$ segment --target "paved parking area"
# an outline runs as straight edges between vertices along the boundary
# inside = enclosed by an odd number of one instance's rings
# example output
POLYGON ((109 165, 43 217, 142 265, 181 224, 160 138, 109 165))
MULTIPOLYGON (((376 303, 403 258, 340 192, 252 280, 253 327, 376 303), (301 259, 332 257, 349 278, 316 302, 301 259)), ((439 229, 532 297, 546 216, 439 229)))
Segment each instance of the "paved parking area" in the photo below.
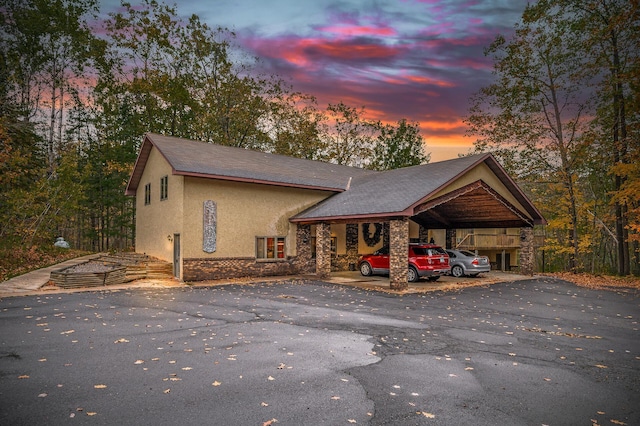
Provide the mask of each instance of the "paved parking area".
POLYGON ((551 278, 535 278, 467 288, 461 291, 396 294, 316 281, 277 282, 207 287, 158 287, 10 297, 0 301, 0 424, 42 425, 59 423, 166 425, 182 424, 277 425, 323 424, 494 425, 640 424, 640 338, 639 331, 640 301, 636 292, 593 291, 551 278))

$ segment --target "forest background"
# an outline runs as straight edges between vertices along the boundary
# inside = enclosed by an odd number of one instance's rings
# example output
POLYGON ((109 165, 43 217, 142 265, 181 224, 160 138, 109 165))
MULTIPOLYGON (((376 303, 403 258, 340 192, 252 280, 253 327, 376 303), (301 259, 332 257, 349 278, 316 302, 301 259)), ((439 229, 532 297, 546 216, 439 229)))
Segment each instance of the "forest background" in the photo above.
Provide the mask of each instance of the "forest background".
MULTIPOLYGON (((96 0, 0 0, 0 279, 78 251, 66 252, 52 248, 56 236, 64 236, 77 251, 130 250, 135 242, 134 201, 123 193, 145 132, 151 132, 291 156, 380 170, 429 163, 430 157, 418 123, 403 119, 390 125, 368 119, 365 107, 340 103, 320 107, 313 95, 297 92, 278 76, 256 73, 256 58, 248 57, 234 43, 234 33, 224 28, 210 28, 195 15, 182 20, 176 6, 149 0, 135 6, 122 2, 122 11, 98 22, 99 6, 96 0)), ((492 152, 545 216, 549 224, 535 231, 544 237, 544 270, 640 275, 640 60, 640 19, 637 0, 541 0, 527 7, 509 39, 498 34, 485 53, 493 59, 495 80, 469 100, 468 135, 475 138, 473 152, 492 152)))

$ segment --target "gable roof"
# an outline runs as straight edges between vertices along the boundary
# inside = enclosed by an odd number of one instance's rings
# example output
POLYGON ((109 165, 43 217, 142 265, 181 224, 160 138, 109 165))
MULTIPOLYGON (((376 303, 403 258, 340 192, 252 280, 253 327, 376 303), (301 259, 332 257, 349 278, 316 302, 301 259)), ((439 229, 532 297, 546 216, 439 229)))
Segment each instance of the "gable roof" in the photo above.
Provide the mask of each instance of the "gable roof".
POLYGON ((145 137, 126 189, 126 195, 135 195, 152 147, 156 148, 172 168, 172 174, 178 175, 237 181, 341 192, 348 188, 352 179, 357 176, 373 174, 377 172, 357 168, 261 152, 240 148, 225 146, 156 134, 148 133, 145 137))
MULTIPOLYGON (((545 219, 491 154, 477 154, 450 160, 391 170, 354 179, 350 189, 327 199, 292 218, 292 222, 301 222, 326 220, 400 216, 413 217, 421 210, 416 208, 467 172, 482 163, 486 164, 522 206, 526 210, 525 214, 531 217, 530 223, 543 224, 545 219)), ((506 200, 495 200, 499 203, 506 204, 506 200)), ((505 206, 508 210, 513 210, 513 206, 505 206)))
POLYGON ((169 164, 174 175, 179 175, 329 191, 333 194, 326 199, 291 218, 292 222, 314 223, 319 221, 364 220, 376 218, 409 217, 429 227, 515 227, 546 223, 541 214, 491 154, 480 154, 439 162, 379 172, 317 161, 307 160, 149 133, 145 138, 126 189, 126 195, 135 195, 152 148, 156 148, 169 164), (437 196, 440 191, 482 163, 489 168, 525 211, 519 209, 482 181, 442 196, 437 196), (476 217, 473 202, 483 203, 483 217, 476 217))
POLYGON ((353 180, 349 191, 338 194, 299 214, 293 219, 305 219, 343 216, 352 217, 360 215, 373 216, 396 214, 400 214, 409 208, 413 204, 447 184, 457 176, 461 174, 477 161, 477 155, 458 159, 391 170, 353 180))

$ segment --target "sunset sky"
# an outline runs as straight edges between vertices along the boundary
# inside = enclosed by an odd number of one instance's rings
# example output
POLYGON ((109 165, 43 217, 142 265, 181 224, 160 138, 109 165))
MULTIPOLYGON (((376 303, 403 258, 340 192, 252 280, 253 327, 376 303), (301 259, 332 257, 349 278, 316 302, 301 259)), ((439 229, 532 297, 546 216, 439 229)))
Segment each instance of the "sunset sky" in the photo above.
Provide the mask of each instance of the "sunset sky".
MULTIPOLYGON (((177 1, 179 14, 185 17, 195 13, 213 28, 221 26, 236 32, 238 42, 247 52, 260 58, 264 71, 276 74, 292 84, 294 90, 315 95, 322 109, 329 103, 343 102, 354 107, 365 106, 370 118, 391 122, 404 118, 419 122, 432 161, 454 158, 468 150, 474 140, 464 136, 465 128, 462 118, 467 113, 469 96, 491 81, 492 62, 482 53, 498 34, 509 35, 527 4, 526 0, 214 0, 181 0, 177 1)), ((117 11, 119 0, 101 0, 101 13, 117 11)))

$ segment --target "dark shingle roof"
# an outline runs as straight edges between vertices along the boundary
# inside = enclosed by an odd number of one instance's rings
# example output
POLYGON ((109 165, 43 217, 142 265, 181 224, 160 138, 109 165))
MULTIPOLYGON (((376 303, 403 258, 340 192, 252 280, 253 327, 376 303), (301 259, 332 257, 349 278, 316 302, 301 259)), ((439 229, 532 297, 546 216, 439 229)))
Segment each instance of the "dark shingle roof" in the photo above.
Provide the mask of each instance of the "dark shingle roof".
POLYGON ((173 169, 174 174, 250 182, 324 190, 339 192, 347 189, 352 179, 357 176, 377 173, 357 168, 266 153, 233 147, 224 146, 155 134, 147 134, 127 188, 127 195, 134 195, 152 146, 158 149, 173 169))
POLYGON ((457 177, 481 161, 486 155, 480 154, 451 160, 392 170, 354 178, 349 190, 331 197, 303 212, 296 216, 295 220, 326 218, 340 216, 348 217, 386 215, 403 212, 448 184, 457 177))
POLYGON ((126 195, 135 195, 151 149, 155 147, 172 167, 174 174, 272 185, 324 190, 334 194, 323 201, 290 219, 294 222, 401 216, 412 216, 414 207, 432 197, 439 191, 482 162, 487 165, 537 223, 544 223, 543 217, 491 154, 480 154, 434 163, 380 172, 322 162, 296 158, 148 133, 145 138, 126 190, 126 195))

